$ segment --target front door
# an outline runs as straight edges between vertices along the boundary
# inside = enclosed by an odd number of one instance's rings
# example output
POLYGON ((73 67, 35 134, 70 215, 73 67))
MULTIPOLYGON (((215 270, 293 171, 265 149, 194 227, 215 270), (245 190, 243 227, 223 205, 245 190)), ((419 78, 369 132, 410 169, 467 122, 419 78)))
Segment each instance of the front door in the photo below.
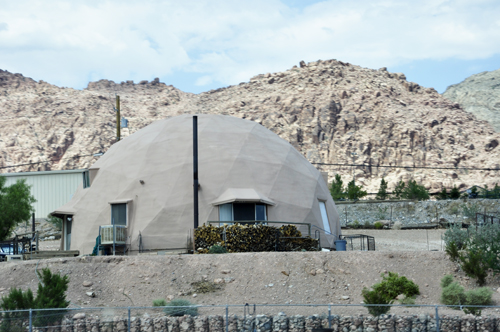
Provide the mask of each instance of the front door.
POLYGON ((65 229, 65 250, 70 250, 71 246, 71 241, 72 223, 72 216, 66 216, 66 219, 65 224, 66 222, 65 229))

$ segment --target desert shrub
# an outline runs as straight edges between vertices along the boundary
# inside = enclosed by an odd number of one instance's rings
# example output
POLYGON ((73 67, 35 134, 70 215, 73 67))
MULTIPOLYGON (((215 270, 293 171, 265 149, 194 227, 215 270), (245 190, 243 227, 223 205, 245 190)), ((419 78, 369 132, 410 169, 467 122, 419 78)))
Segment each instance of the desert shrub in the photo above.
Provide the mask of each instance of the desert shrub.
POLYGON ((350 226, 354 229, 358 229, 361 228, 361 223, 357 220, 356 220, 352 222, 350 226))
MULTIPOLYGON (((486 287, 482 287, 476 289, 465 291, 465 303, 468 305, 492 305, 492 297, 493 291, 486 287)), ((477 307, 464 307, 463 311, 467 314, 473 314, 479 316, 481 315, 481 308, 477 307)))
POLYGON ((480 212, 480 206, 479 204, 474 202, 474 203, 469 202, 469 204, 464 203, 464 204, 461 205, 462 211, 462 215, 468 218, 468 219, 475 220, 476 216, 476 213, 480 212))
POLYGON ((476 279, 477 283, 481 286, 486 283, 486 278, 488 274, 488 265, 487 258, 483 251, 473 248, 474 249, 469 249, 459 255, 459 259, 461 263, 461 267, 466 274, 470 277, 476 279))
POLYGON ((197 316, 198 314, 198 308, 192 304, 191 303, 190 301, 183 299, 175 299, 165 305, 164 311, 167 316, 185 316, 183 315, 197 316))
POLYGON ((167 305, 167 303, 165 299, 155 299, 157 300, 153 300, 153 306, 156 307, 163 307, 167 305))
POLYGON ((220 245, 214 245, 210 247, 208 253, 213 254, 222 254, 227 253, 227 252, 226 248, 220 245))
POLYGON ((461 224, 456 223, 458 224, 451 224, 446 231, 443 236, 443 241, 445 242, 445 246, 452 242, 454 242, 457 247, 458 251, 464 249, 469 239, 469 234, 467 230, 466 229, 462 229, 461 224))
POLYGON ((390 310, 390 304, 394 301, 390 300, 387 300, 387 297, 375 290, 370 290, 366 288, 362 289, 362 294, 365 304, 371 305, 366 307, 370 314, 374 316, 379 316, 388 313, 390 310), (374 304, 383 304, 387 306, 371 306, 374 304))
MULTIPOLYGON (((448 305, 461 305, 465 304, 465 295, 464 288, 457 282, 453 281, 442 289, 441 298, 441 303, 448 305)), ((446 275, 443 279, 447 277, 446 275)))
POLYGON ((450 285, 453 281, 453 275, 449 274, 451 275, 446 275, 441 279, 441 283, 440 284, 442 288, 445 288, 450 285))
POLYGON ((418 285, 416 285, 413 281, 409 280, 404 276, 400 276, 396 273, 392 272, 388 272, 388 275, 382 274, 383 280, 379 283, 372 286, 373 290, 374 290, 386 298, 387 301, 395 300, 398 295, 402 294, 407 297, 415 296, 420 294, 418 285))
POLYGON ((459 251, 458 247, 454 241, 447 243, 445 246, 445 251, 446 253, 449 257, 451 261, 456 262, 459 258, 459 251))
POLYGON ((481 315, 481 307, 470 307, 471 305, 476 306, 492 305, 492 297, 493 291, 486 287, 477 288, 472 290, 464 291, 464 288, 457 282, 453 281, 453 275, 446 275, 441 280, 441 285, 442 289, 441 300, 442 303, 448 305, 463 306, 461 307, 455 307, 455 309, 463 308, 464 312, 467 314, 481 315))
POLYGON ((369 221, 365 221, 364 226, 365 229, 367 229, 371 228, 371 225, 369 221))
POLYGON ((385 225, 381 222, 375 222, 374 225, 375 229, 382 229, 384 226, 385 225))
POLYGON ((414 305, 415 303, 415 297, 404 297, 403 299, 399 300, 400 304, 405 305, 414 305))
POLYGON ((222 286, 213 282, 207 281, 197 281, 190 284, 193 286, 195 294, 196 293, 207 293, 214 292, 221 289, 223 287, 222 286))

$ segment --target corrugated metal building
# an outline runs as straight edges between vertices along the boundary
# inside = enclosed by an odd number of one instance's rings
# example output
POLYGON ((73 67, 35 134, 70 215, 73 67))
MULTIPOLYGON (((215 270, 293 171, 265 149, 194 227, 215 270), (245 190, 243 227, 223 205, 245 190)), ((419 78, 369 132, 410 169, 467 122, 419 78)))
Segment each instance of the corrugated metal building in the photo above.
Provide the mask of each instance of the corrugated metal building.
POLYGON ((6 185, 10 186, 20 179, 26 179, 26 183, 31 186, 31 192, 37 201, 34 205, 36 218, 45 218, 51 212, 70 201, 78 186, 82 184, 83 178, 82 173, 86 170, 80 169, 78 170, 46 171, 36 172, 10 173, 4 173, 0 175, 7 178, 6 185))

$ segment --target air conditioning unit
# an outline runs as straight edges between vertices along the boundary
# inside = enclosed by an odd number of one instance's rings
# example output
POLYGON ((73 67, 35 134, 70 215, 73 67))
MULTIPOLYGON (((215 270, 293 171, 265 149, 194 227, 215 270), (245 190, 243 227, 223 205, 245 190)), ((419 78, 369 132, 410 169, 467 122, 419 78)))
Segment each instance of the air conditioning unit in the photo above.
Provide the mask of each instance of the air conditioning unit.
POLYGON ((126 243, 127 233, 127 228, 124 226, 118 225, 114 226, 110 225, 103 225, 105 226, 101 226, 101 244, 104 245, 109 244, 113 244, 113 240, 115 237, 115 244, 124 244, 126 243), (115 229, 114 230, 115 234, 113 234, 113 228, 115 229))
POLYGON ((14 261, 23 260, 23 255, 8 255, 6 256, 7 260, 8 261, 14 261))

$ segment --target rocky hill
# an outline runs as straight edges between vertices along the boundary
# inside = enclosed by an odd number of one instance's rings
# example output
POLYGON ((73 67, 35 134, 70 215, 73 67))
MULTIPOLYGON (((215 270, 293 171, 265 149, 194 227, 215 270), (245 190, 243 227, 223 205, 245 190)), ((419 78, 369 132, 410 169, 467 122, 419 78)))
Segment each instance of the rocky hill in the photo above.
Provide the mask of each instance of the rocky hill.
MULTIPOLYGON (((158 119, 186 113, 209 113, 226 114, 259 122, 291 143, 312 162, 342 164, 365 164, 354 168, 357 183, 364 185, 369 192, 376 192, 381 178, 385 176, 391 190, 397 181, 412 178, 422 182, 432 191, 456 185, 462 188, 473 184, 492 185, 498 180, 498 171, 478 171, 393 168, 380 168, 379 165, 403 166, 500 168, 500 136, 488 122, 478 119, 432 89, 407 81, 404 74, 388 72, 385 68, 372 70, 335 60, 299 64, 284 72, 262 74, 252 78, 248 82, 195 95, 183 92, 158 80, 135 83, 128 81, 119 84, 105 80, 90 83, 84 91, 57 87, 42 81, 36 82, 19 74, 0 71, 0 167, 29 163, 35 164, 10 168, 2 168, 3 172, 38 170, 86 168, 96 160, 93 154, 106 151, 116 140, 114 104, 115 94, 119 94, 122 102, 122 115, 129 120, 129 129, 122 132, 123 137, 158 119)), ((352 176, 353 167, 348 166, 317 166, 333 177, 336 172, 343 175, 346 183, 352 176)))
POLYGON ((500 132, 500 69, 489 72, 484 72, 470 76, 462 82, 458 84, 452 85, 443 93, 443 96, 453 101, 459 103, 466 111, 475 115, 478 119, 485 120, 492 124, 496 132, 500 132))

